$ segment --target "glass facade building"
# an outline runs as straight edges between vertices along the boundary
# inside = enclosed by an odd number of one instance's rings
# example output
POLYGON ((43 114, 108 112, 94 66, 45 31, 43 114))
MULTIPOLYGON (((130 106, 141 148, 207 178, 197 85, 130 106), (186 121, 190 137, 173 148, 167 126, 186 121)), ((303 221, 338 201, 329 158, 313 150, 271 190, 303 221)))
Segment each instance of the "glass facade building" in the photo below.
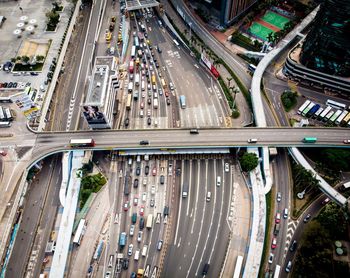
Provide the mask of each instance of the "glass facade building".
POLYGON ((300 59, 301 63, 308 68, 328 74, 344 77, 350 77, 350 0, 325 0, 323 3, 303 44, 300 59))

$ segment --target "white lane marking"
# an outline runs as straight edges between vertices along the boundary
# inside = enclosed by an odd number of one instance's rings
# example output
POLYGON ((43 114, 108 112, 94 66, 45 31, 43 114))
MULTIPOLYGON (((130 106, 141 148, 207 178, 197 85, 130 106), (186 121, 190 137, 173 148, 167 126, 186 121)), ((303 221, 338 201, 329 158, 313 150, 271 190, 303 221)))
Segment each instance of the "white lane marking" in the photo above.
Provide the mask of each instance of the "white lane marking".
POLYGON ((187 205, 186 216, 190 215, 189 214, 189 207, 190 207, 189 205, 191 202, 190 203, 191 199, 191 193, 190 195, 191 190, 191 186, 192 174, 191 176, 192 170, 192 162, 191 160, 189 161, 190 165, 190 169, 189 174, 190 172, 189 178, 188 184, 189 183, 188 189, 189 187, 188 191, 188 195, 187 199, 188 197, 187 205))
POLYGON ((195 209, 193 221, 192 223, 191 234, 193 234, 195 222, 196 221, 197 209, 198 200, 199 190, 199 185, 200 171, 198 171, 200 168, 199 169, 200 160, 197 160, 198 167, 197 173, 197 184, 196 189, 197 187, 196 196, 195 209))
MULTIPOLYGON (((176 245, 177 238, 179 226, 181 212, 182 202, 182 193, 180 193, 180 198, 179 211, 177 219, 177 223, 175 235, 174 241, 174 245, 176 245)), ((183 181, 183 176, 185 175, 181 175, 181 182, 180 186, 182 189, 183 181)), ((182 160, 182 169, 184 169, 184 160, 182 160)), ((180 192, 182 192, 181 190, 180 192)))
MULTIPOLYGON (((196 244, 195 251, 192 257, 190 267, 188 269, 186 276, 186 278, 188 278, 190 271, 192 267, 193 262, 197 252, 200 238, 202 233, 203 226, 205 213, 206 207, 206 205, 204 205, 204 207, 201 220, 200 231, 197 240, 196 244)), ((206 162, 206 166, 205 177, 207 176, 208 166, 207 160, 206 162)), ((196 205, 197 207, 197 202, 196 205)), ((205 203, 205 200, 204 201, 205 203)))

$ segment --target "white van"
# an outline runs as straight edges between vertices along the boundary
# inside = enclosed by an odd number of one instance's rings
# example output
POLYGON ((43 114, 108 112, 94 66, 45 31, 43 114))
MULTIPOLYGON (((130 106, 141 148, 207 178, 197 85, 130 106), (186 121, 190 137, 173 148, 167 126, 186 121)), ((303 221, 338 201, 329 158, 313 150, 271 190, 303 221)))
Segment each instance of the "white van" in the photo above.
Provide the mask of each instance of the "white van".
POLYGON ((132 158, 129 158, 128 163, 128 165, 132 165, 132 158))
POLYGON ((157 127, 158 127, 158 121, 156 119, 154 122, 154 126, 157 127))
POLYGON ((287 219, 288 217, 288 208, 285 208, 283 214, 283 218, 287 219))
POLYGON ((147 254, 148 246, 146 245, 144 245, 142 251, 142 255, 144 258, 147 254))
POLYGON ((252 139, 248 139, 248 143, 257 143, 258 140, 255 138, 250 138, 252 139))
POLYGON ((140 250, 139 249, 135 251, 134 260, 138 261, 139 260, 140 250))
POLYGON ((137 162, 140 163, 141 162, 141 158, 139 154, 137 157, 137 162))
POLYGON ((217 184, 215 185, 220 186, 221 186, 221 176, 217 176, 217 184))
POLYGON ((128 91, 131 92, 132 92, 133 88, 133 83, 131 82, 129 82, 128 87, 128 91))
POLYGON ((139 114, 140 118, 143 118, 144 116, 144 111, 142 110, 140 110, 139 114))
POLYGON ((207 193, 206 200, 208 203, 211 199, 211 192, 209 191, 207 193))
POLYGON ((145 91, 145 81, 142 81, 141 83, 141 87, 142 91, 145 91))

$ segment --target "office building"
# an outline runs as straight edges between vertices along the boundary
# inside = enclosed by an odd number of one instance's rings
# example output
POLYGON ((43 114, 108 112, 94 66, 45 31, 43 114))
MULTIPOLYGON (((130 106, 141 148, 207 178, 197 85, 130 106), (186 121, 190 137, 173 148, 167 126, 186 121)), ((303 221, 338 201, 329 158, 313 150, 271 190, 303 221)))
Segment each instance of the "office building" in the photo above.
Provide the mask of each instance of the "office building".
POLYGON ((350 0, 325 0, 316 16, 311 29, 306 38, 303 44, 300 59, 301 63, 308 68, 327 74, 343 77, 350 77, 350 0))

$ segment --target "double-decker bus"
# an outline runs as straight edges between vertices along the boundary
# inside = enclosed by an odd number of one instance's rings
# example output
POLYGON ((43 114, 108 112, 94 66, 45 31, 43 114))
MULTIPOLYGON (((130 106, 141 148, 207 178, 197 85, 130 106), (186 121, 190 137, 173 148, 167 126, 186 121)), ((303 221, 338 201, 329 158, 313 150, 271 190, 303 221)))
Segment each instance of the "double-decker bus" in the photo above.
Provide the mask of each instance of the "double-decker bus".
POLYGON ((256 66, 252 64, 249 64, 248 66, 248 70, 252 73, 254 73, 256 69, 256 66))
POLYGON ((73 239, 73 244, 75 244, 79 246, 81 242, 83 236, 86 230, 86 224, 85 226, 86 221, 85 219, 81 219, 80 221, 77 229, 73 239))
POLYGON ((348 122, 350 125, 350 111, 345 117, 342 122, 342 124, 346 125, 348 122))
POLYGON ((310 103, 302 112, 302 116, 306 116, 309 111, 315 106, 315 103, 311 102, 310 103))
POLYGON ((315 137, 304 137, 302 141, 302 142, 307 143, 316 143, 317 142, 317 138, 315 137))
POLYGON ((94 147, 95 145, 95 141, 91 138, 87 139, 71 139, 69 144, 71 148, 72 147, 94 147))
POLYGON ((329 120, 331 123, 334 123, 337 118, 341 115, 342 111, 343 110, 337 110, 329 120))
POLYGON ((338 118, 336 119, 335 124, 339 125, 347 115, 348 113, 348 111, 344 110, 338 118))
POLYGON ((303 111, 311 102, 310 100, 306 100, 300 107, 301 108, 299 108, 297 113, 300 115, 303 111))
POLYGON ((180 102, 181 108, 185 109, 186 107, 186 100, 184 95, 180 95, 180 102))
POLYGON ((11 122, 7 121, 0 121, 0 128, 6 128, 11 127, 11 122))
POLYGON ((243 256, 237 256, 237 257, 234 273, 233 278, 239 278, 241 273, 243 262, 243 256))
POLYGON ((138 50, 139 46, 139 41, 138 37, 135 36, 134 39, 134 45, 138 50))
POLYGON ((131 109, 132 95, 130 92, 127 97, 126 109, 129 110, 131 109))
POLYGON ((341 109, 345 110, 346 109, 346 105, 342 103, 337 102, 330 99, 329 98, 326 102, 326 104, 332 107, 337 109, 341 109))
POLYGON ((320 115, 319 118, 319 119, 323 119, 331 110, 332 108, 333 107, 327 106, 320 115))
POLYGON ((129 72, 131 75, 134 71, 134 61, 131 60, 129 63, 129 72))
POLYGON ((136 54, 136 48, 133 44, 131 51, 131 57, 134 58, 136 54))

